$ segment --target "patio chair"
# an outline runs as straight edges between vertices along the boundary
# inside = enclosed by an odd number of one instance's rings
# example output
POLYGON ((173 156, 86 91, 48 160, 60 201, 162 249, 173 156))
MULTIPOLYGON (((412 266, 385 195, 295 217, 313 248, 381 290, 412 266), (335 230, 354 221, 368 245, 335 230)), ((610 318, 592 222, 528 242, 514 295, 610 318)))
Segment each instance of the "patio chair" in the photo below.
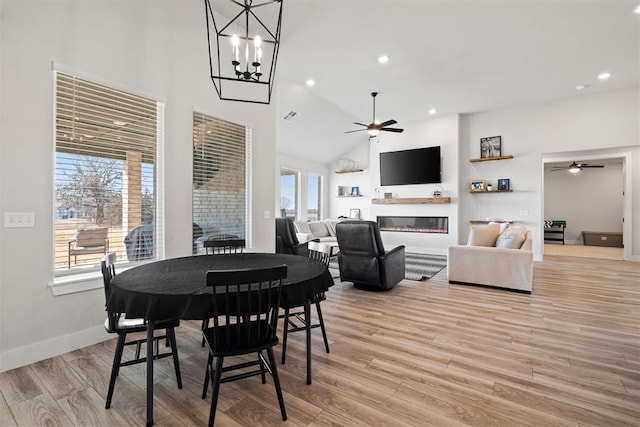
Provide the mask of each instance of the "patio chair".
POLYGON ((80 229, 76 230, 74 239, 68 242, 68 268, 71 269, 71 256, 74 255, 74 264, 77 264, 77 255, 96 254, 106 255, 109 249, 108 228, 104 228, 98 228, 80 229))

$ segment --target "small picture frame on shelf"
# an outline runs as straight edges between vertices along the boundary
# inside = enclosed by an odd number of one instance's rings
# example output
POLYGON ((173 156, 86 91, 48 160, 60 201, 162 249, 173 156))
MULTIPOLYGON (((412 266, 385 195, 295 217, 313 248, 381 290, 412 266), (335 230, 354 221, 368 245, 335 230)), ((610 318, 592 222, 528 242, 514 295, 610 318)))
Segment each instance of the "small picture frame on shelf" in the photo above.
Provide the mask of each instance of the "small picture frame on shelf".
POLYGON ((510 190, 510 179, 499 179, 498 182, 498 191, 506 191, 510 190))
POLYGON ((360 219, 360 209, 355 208, 351 208, 350 211, 349 218, 352 219, 360 219))
POLYGON ((469 187, 469 191, 474 192, 479 192, 486 191, 485 186, 485 181, 481 180, 471 180, 470 183, 469 187))
POLYGON ((492 137, 486 137, 480 139, 480 148, 481 158, 486 158, 501 157, 501 136, 494 136, 492 137))
POLYGON ((360 187, 356 186, 351 188, 351 196, 358 196, 360 195, 359 188, 360 187))

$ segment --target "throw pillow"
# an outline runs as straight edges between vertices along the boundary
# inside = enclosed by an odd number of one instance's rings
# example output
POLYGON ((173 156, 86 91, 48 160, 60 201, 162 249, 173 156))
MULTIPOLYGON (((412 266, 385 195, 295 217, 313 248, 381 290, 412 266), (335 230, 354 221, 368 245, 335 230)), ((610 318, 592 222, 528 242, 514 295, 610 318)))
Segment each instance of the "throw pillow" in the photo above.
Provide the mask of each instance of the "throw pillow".
POLYGON ((494 246, 499 248, 520 249, 522 245, 526 239, 526 232, 520 227, 514 226, 508 228, 499 235, 494 246))
POLYGON ((313 234, 311 230, 308 222, 304 221, 294 221, 294 224, 298 233, 311 234, 313 234))
POLYGON ((324 222, 320 221, 316 222, 312 222, 308 224, 314 237, 325 237, 329 236, 329 233, 326 226, 324 222))
POLYGON ((470 246, 495 246, 496 241, 500 232, 500 224, 494 223, 495 224, 479 225, 470 225, 470 230, 467 245, 470 246))
POLYGON ((500 233, 504 231, 509 225, 509 223, 505 222, 494 222, 492 221, 488 223, 489 225, 494 224, 499 224, 500 226, 500 233))
POLYGON ((335 224, 335 222, 331 220, 325 220, 325 223, 330 236, 332 237, 336 237, 335 224))

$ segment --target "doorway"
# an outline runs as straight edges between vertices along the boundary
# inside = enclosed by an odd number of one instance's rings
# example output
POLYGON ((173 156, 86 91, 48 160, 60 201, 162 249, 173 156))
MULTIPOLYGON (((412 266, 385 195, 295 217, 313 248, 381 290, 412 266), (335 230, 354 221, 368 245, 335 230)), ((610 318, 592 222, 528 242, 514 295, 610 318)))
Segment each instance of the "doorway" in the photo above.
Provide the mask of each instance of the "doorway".
POLYGON ((630 218, 631 206, 629 198, 624 195, 630 193, 630 174, 626 173, 626 166, 630 160, 631 153, 608 150, 593 150, 589 151, 543 154, 542 216, 544 220, 567 220, 565 244, 560 243, 544 242, 542 254, 609 259, 630 259, 630 245, 624 244, 625 248, 608 246, 607 235, 602 236, 602 244, 588 240, 588 245, 584 245, 583 231, 594 232, 622 233, 622 241, 630 241, 631 231, 631 221, 624 221, 625 217, 630 218), (584 167, 577 171, 570 172, 569 167, 572 162, 598 167, 584 167))

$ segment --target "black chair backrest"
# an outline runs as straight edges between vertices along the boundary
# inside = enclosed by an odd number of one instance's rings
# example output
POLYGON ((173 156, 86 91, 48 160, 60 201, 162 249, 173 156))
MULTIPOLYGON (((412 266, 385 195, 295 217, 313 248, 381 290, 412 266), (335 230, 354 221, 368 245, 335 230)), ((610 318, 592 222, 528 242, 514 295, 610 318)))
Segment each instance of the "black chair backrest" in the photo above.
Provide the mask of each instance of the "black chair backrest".
POLYGON ((246 239, 225 239, 223 240, 205 240, 203 243, 206 252, 208 255, 211 248, 211 254, 239 253, 242 253, 244 248, 246 247, 246 239))
POLYGON ((336 232, 338 244, 341 254, 346 255, 346 254, 376 257, 386 254, 384 248, 377 223, 373 221, 343 221, 336 224, 336 232))
POLYGON ((328 267, 330 260, 331 248, 329 245, 313 241, 308 242, 309 258, 317 260, 323 263, 328 267))
POLYGON ((276 333, 282 281, 287 275, 287 265, 281 265, 262 269, 229 270, 225 271, 208 271, 206 276, 207 286, 214 287, 213 293, 214 348, 219 349, 239 349, 246 350, 278 339, 276 333))
POLYGON ((292 218, 276 218, 276 238, 277 242, 276 247, 276 251, 280 253, 290 254, 294 254, 293 246, 298 245, 299 243, 296 234, 295 226, 292 218))
MULTIPOLYGON (((111 281, 116 274, 115 265, 116 260, 116 256, 115 252, 111 252, 104 255, 101 259, 101 268, 103 277, 105 296, 105 303, 109 296, 111 281)), ((120 313, 112 313, 107 310, 109 332, 115 331, 118 320, 120 313)))

